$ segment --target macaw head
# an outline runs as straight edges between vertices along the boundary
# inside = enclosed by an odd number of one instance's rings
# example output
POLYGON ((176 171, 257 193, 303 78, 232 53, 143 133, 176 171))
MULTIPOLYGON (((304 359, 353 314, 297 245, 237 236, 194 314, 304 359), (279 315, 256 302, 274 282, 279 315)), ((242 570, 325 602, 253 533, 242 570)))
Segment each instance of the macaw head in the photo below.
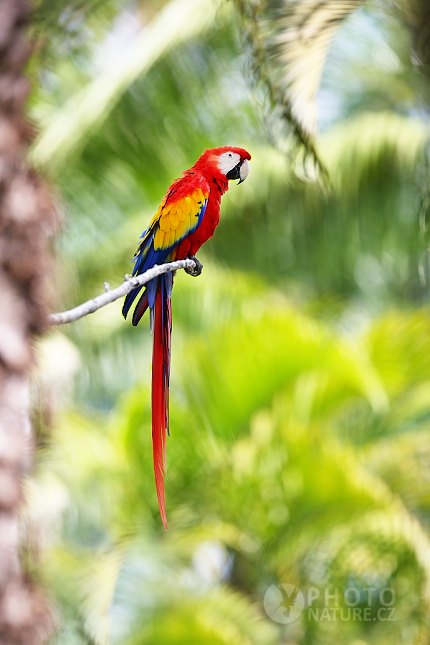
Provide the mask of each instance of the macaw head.
POLYGON ((205 169, 212 173, 214 176, 221 175, 224 180, 234 180, 239 179, 238 183, 242 183, 247 177, 249 173, 249 161, 252 157, 245 149, 236 147, 225 146, 217 148, 205 150, 205 151, 198 160, 195 165, 201 169, 205 169))

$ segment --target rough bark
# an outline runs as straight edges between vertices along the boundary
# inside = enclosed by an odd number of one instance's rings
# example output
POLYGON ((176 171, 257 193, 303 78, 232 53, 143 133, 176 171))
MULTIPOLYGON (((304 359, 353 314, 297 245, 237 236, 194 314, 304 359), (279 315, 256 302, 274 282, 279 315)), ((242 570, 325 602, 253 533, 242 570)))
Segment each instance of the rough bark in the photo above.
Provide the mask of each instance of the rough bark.
POLYGON ((32 363, 31 337, 42 330, 46 317, 45 307, 46 295, 45 279, 48 268, 48 239, 55 225, 55 217, 47 189, 34 173, 25 166, 25 158, 31 130, 25 120, 24 108, 30 85, 24 74, 24 67, 30 54, 26 39, 26 27, 30 6, 26 0, 0 0, 0 642, 4 645, 35 645, 46 641, 51 631, 52 622, 43 594, 22 570, 19 515, 23 497, 22 479, 32 463, 33 440, 29 414, 28 376, 32 363))

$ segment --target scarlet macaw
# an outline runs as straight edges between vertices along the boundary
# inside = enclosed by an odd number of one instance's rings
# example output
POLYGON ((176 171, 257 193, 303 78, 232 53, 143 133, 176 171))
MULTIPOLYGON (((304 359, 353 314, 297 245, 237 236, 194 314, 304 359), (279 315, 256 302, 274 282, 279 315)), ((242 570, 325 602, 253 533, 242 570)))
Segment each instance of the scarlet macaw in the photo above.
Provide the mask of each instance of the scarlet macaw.
MULTIPOLYGON (((187 258, 193 259, 197 266, 193 269, 186 269, 187 273, 195 276, 201 273, 202 265, 194 256, 203 244, 211 238, 219 222, 221 197, 228 189, 228 181, 238 179, 240 184, 248 177, 250 155, 245 149, 234 147, 221 147, 204 151, 192 168, 184 172, 182 177, 176 180, 168 190, 149 226, 141 236, 141 241, 135 254, 133 276, 141 274, 155 265, 187 258)), ((169 435, 169 396, 170 350, 172 321, 171 316, 171 296, 173 284, 173 273, 166 273, 148 282, 135 308, 132 320, 134 327, 138 324, 146 310, 150 307, 150 328, 153 333, 152 382, 152 433, 155 480, 160 512, 164 527, 167 531, 164 489, 166 450, 166 430, 169 435)), ((142 287, 137 287, 126 296, 122 311, 125 319, 132 304, 142 287)))

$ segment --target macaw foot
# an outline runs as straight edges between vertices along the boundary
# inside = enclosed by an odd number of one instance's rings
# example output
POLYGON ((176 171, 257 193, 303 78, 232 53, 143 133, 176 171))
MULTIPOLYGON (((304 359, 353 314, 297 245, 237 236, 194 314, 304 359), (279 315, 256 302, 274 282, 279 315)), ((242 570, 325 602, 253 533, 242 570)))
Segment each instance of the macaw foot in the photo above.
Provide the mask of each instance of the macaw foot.
POLYGON ((203 268, 203 265, 196 257, 192 256, 188 258, 188 259, 192 260, 195 264, 195 268, 186 268, 184 269, 186 273, 194 277, 200 276, 202 272, 203 268))

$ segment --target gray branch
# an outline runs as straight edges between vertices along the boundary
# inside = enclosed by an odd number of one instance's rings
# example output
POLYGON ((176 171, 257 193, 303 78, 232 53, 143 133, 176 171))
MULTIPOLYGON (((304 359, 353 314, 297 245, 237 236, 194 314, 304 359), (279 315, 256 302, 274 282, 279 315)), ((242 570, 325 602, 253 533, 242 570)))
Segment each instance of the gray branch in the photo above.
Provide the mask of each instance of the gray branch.
POLYGON ((126 295, 135 288, 145 284, 159 275, 180 269, 191 268, 195 268, 196 264, 192 259, 186 259, 160 265, 156 265, 144 273, 135 277, 125 276, 123 284, 112 290, 109 289, 109 285, 105 284, 106 292, 70 310, 61 313, 51 314, 48 317, 48 323, 55 325, 64 324, 75 321, 89 314, 126 295))

